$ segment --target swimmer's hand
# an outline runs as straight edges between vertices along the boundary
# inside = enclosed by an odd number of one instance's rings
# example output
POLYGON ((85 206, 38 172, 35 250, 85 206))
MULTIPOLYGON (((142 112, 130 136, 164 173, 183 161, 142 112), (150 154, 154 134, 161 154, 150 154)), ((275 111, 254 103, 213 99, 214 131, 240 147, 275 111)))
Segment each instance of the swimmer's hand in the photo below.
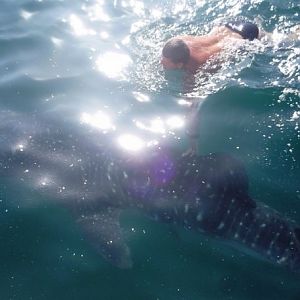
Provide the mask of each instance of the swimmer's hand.
POLYGON ((196 151, 194 149, 190 148, 189 149, 181 155, 183 156, 181 157, 186 157, 190 156, 191 157, 196 156, 196 151))
POLYGON ((190 146, 188 150, 182 154, 182 157, 192 156, 196 156, 198 153, 198 149, 197 140, 195 139, 190 139, 190 146))

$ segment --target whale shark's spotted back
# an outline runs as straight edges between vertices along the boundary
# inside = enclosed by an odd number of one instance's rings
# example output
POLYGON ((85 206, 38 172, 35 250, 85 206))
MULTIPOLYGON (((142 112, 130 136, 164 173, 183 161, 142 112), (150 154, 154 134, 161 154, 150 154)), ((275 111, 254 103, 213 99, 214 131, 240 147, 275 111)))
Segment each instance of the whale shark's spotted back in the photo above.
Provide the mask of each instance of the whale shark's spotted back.
POLYGON ((202 156, 184 156, 171 154, 168 150, 161 147, 154 148, 141 157, 127 155, 117 151, 109 143, 109 138, 100 135, 97 131, 89 130, 77 124, 67 126, 60 126, 60 121, 48 120, 35 116, 27 117, 8 112, 2 112, 0 126, 0 175, 10 175, 28 185, 36 191, 46 193, 50 197, 58 200, 71 210, 83 232, 85 237, 102 256, 119 267, 129 267, 131 263, 130 252, 123 235, 119 222, 119 216, 122 210, 129 208, 139 209, 148 216, 158 221, 172 224, 226 240, 248 249, 270 260, 294 270, 300 270, 300 229, 275 211, 252 200, 249 195, 247 175, 241 162, 228 155, 219 153, 202 156))

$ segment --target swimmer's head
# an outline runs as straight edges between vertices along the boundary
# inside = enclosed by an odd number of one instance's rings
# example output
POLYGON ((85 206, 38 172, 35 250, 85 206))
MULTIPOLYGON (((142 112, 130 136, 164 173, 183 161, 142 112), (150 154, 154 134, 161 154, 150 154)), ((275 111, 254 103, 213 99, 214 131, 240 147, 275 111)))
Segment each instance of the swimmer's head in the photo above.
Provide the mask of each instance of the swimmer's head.
POLYGON ((161 62, 164 68, 167 69, 181 69, 185 65, 188 63, 190 56, 190 51, 188 47, 185 42, 181 39, 177 38, 174 38, 170 40, 164 45, 162 52, 162 57, 161 62))

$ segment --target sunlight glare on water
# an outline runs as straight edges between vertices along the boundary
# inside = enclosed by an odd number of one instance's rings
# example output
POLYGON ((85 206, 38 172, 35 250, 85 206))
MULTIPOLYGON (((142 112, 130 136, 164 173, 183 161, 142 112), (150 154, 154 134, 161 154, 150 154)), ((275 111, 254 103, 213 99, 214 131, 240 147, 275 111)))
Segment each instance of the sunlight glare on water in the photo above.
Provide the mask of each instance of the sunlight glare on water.
POLYGON ((106 52, 105 54, 99 55, 96 61, 96 67, 99 72, 104 73, 107 77, 120 80, 124 80, 126 79, 125 72, 128 67, 132 62, 131 58, 127 55, 122 53, 116 52, 106 52))
POLYGON ((142 1, 134 0, 130 0, 128 1, 121 1, 121 3, 122 7, 126 8, 128 7, 132 8, 133 12, 138 15, 144 15, 144 3, 142 1))
POLYGON ((51 40, 55 46, 60 47, 63 45, 63 40, 55 37, 51 37, 51 40))
POLYGON ((135 125, 139 128, 150 132, 164 136, 166 136, 164 135, 170 131, 168 130, 177 130, 183 128, 185 125, 184 119, 181 117, 176 115, 168 117, 165 119, 160 118, 162 117, 156 117, 152 119, 145 121, 141 121, 137 120, 135 121, 135 125))
POLYGON ((122 149, 123 149, 130 152, 138 152, 142 150, 146 145, 146 143, 140 138, 134 135, 130 134, 123 134, 118 138, 118 142, 122 149))
POLYGON ((21 10, 20 14, 22 18, 26 19, 24 20, 28 20, 31 19, 34 15, 34 13, 26 11, 27 10, 21 10))
POLYGON ((104 1, 99 1, 94 5, 88 6, 84 5, 82 6, 82 10, 86 12, 90 21, 98 21, 109 22, 111 19, 107 13, 105 11, 103 7, 104 3, 104 1))
POLYGON ((149 96, 144 94, 140 92, 134 92, 136 91, 132 92, 133 95, 138 102, 149 102, 151 101, 149 96))
POLYGON ((75 35, 79 36, 92 35, 96 35, 96 31, 91 28, 88 28, 78 16, 74 14, 71 14, 69 18, 69 23, 75 35))
POLYGON ((110 117, 105 113, 102 111, 97 111, 96 113, 92 114, 87 113, 83 112, 81 115, 80 120, 81 123, 90 125, 91 126, 101 130, 104 132, 106 132, 109 130, 114 130, 115 128, 110 117))
POLYGON ((184 127, 185 123, 183 119, 181 117, 177 116, 173 116, 169 117, 166 121, 166 124, 172 129, 178 129, 184 127))
POLYGON ((153 132, 151 133, 163 134, 166 132, 165 125, 163 121, 159 118, 154 118, 154 119, 149 121, 150 124, 148 125, 140 121, 136 121, 135 123, 138 128, 148 131, 153 132))

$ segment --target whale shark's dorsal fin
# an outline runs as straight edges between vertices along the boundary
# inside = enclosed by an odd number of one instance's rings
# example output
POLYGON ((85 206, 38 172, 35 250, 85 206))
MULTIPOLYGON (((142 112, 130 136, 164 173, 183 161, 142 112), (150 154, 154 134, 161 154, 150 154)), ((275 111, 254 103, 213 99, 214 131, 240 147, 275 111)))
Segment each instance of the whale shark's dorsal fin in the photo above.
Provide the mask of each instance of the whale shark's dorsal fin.
POLYGON ((114 265, 120 268, 129 268, 132 266, 132 262, 129 249, 124 240, 123 234, 119 222, 119 218, 120 210, 108 208, 100 213, 89 215, 85 215, 80 217, 77 221, 80 227, 83 232, 84 236, 97 252, 105 259, 114 265))

